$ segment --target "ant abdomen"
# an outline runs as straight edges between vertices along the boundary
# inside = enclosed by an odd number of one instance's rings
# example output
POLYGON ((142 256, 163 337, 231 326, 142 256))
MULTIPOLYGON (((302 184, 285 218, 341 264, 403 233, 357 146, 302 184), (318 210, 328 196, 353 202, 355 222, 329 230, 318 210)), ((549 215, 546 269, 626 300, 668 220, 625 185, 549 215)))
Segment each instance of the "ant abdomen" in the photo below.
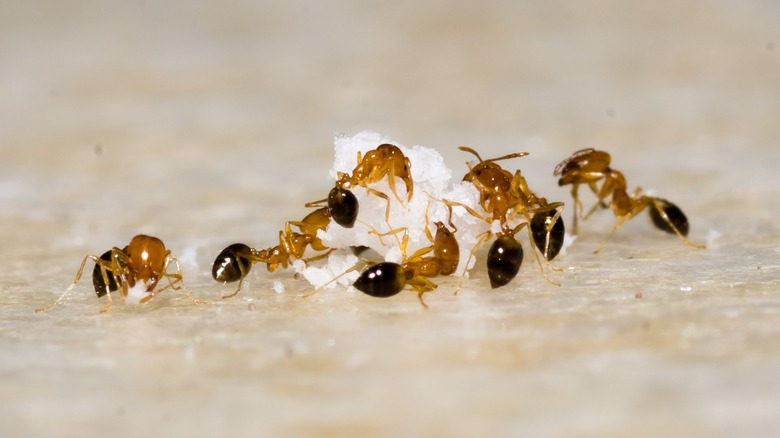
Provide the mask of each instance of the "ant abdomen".
POLYGON ((545 247, 547 243, 547 231, 556 214, 556 210, 548 210, 550 211, 536 213, 531 219, 530 226, 535 245, 548 261, 553 260, 558 254, 562 248, 564 242, 565 228, 563 218, 559 215, 557 221, 552 226, 549 232, 549 246, 545 253, 545 247))
POLYGON ((649 212, 652 221, 656 227, 668 233, 675 234, 674 229, 670 226, 670 222, 683 236, 687 236, 689 229, 689 222, 681 209, 674 204, 664 199, 655 198, 655 202, 651 202, 649 212), (658 209, 657 205, 660 205, 664 213, 669 220, 668 222, 663 218, 661 213, 658 209))
POLYGON ((356 196, 349 190, 337 187, 333 187, 328 196, 327 203, 330 214, 333 220, 340 225, 346 228, 352 228, 357 218, 359 206, 356 196))
POLYGON ((489 249, 487 259, 487 264, 488 274, 492 288, 496 288, 507 284, 516 276, 522 263, 523 257, 523 249, 519 242, 511 235, 502 235, 496 239, 489 249))
POLYGON ((371 266, 364 270, 359 277, 353 284, 355 288, 370 296, 382 298, 394 296, 402 290, 406 284, 406 272, 403 266, 396 263, 388 262, 383 262, 371 266))
POLYGON ((246 276, 251 268, 251 264, 250 260, 242 255, 251 253, 251 248, 245 244, 239 243, 235 243, 225 248, 215 259, 212 270, 212 275, 215 280, 224 283, 237 281, 246 276))
MULTIPOLYGON (((96 262, 92 275, 93 285, 98 298, 102 297, 106 295, 106 285, 104 281, 100 264, 96 262)), ((105 273, 108 279, 108 290, 111 292, 118 291, 118 286, 114 274, 109 271, 105 273)), ((100 256, 100 259, 110 263, 112 255, 112 250, 109 250, 100 256)))

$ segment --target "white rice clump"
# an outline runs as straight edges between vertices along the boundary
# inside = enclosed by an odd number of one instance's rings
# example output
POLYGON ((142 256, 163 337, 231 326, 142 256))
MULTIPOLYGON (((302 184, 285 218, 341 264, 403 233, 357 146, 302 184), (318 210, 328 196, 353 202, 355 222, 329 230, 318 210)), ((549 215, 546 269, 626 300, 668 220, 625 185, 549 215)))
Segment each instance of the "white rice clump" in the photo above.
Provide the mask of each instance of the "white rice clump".
MULTIPOLYGON (((335 157, 333 169, 329 173, 335 183, 338 172, 351 174, 357 164, 358 151, 362 156, 384 143, 390 143, 398 147, 410 160, 413 185, 413 197, 407 202, 406 186, 400 178, 395 177, 395 186, 398 196, 403 202, 399 203, 388 184, 387 178, 368 186, 387 195, 390 205, 390 215, 386 221, 387 201, 359 186, 350 189, 359 201, 358 219, 353 228, 345 228, 333 222, 318 235, 327 247, 347 249, 352 246, 366 246, 373 249, 388 261, 399 263, 419 249, 433 245, 425 233, 426 226, 433 237, 436 231, 435 222, 441 221, 448 227, 448 208, 441 200, 456 202, 469 206, 482 215, 488 216, 478 204, 479 194, 473 184, 461 182, 460 176, 453 181, 451 171, 445 165, 442 156, 434 149, 418 146, 409 148, 375 132, 365 131, 352 136, 338 135, 335 140, 335 157), (404 252, 400 246, 406 232, 408 236, 408 243, 404 252), (396 233, 379 237, 376 233, 383 234, 392 230, 401 230, 396 233)), ((357 263, 358 259, 344 251, 336 251, 329 256, 326 266, 321 267, 296 265, 296 269, 316 288, 335 280, 327 286, 338 284, 351 285, 360 274, 356 270, 344 274, 357 263)), ((455 206, 452 210, 452 222, 457 228, 456 237, 460 246, 460 262, 455 275, 460 275, 473 266, 465 267, 471 251, 479 236, 490 228, 490 224, 474 216, 463 208, 455 206)))

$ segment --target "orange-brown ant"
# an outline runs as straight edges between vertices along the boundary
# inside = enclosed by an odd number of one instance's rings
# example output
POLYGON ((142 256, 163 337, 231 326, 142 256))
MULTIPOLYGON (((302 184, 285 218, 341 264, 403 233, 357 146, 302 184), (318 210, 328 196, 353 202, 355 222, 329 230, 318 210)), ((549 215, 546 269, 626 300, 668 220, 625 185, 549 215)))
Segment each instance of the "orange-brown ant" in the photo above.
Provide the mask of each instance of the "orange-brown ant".
MULTIPOLYGON (((267 264, 268 271, 273 272, 281 267, 286 269, 293 259, 302 259, 307 246, 316 251, 324 251, 329 250, 317 235, 317 231, 326 229, 331 219, 329 207, 321 207, 308 214, 303 220, 287 222, 283 231, 279 231, 279 245, 267 249, 257 250, 242 243, 237 243, 230 245, 220 252, 213 263, 212 275, 215 280, 224 283, 239 281, 237 288, 234 292, 224 296, 221 298, 229 298, 235 296, 240 290, 244 279, 249 272, 253 264, 260 262, 267 264), (300 232, 292 232, 292 226, 296 226, 300 232)), ((308 262, 325 257, 331 251, 326 252, 304 261, 308 262)))
MULTIPOLYGON (((530 189, 525 179, 518 169, 514 175, 497 164, 496 161, 525 156, 526 152, 515 153, 491 159, 483 160, 475 150, 462 145, 459 149, 475 155, 480 162, 470 168, 463 180, 471 183, 478 190, 480 197, 479 204, 489 216, 485 217, 472 208, 461 203, 445 201, 448 205, 464 207, 470 214, 485 221, 489 224, 497 221, 500 228, 499 232, 486 231, 471 251, 469 261, 480 247, 495 234, 497 238, 489 250, 487 259, 488 275, 493 288, 505 285, 515 277, 521 265, 523 258, 522 247, 514 235, 528 225, 529 238, 542 254, 548 264, 562 249, 565 230, 560 210, 564 204, 560 202, 548 203, 546 198, 536 196, 530 189), (520 214, 527 221, 513 227, 508 224, 520 214)), ((558 284, 547 277, 538 253, 535 252, 541 271, 549 283, 558 284)))
MULTIPOLYGON (((426 307, 421 295, 437 288, 437 285, 427 278, 450 275, 455 272, 459 261, 459 245, 454 236, 456 229, 450 231, 442 222, 438 221, 433 224, 437 227, 436 236, 432 237, 427 227, 424 231, 433 245, 418 250, 410 256, 405 258, 402 263, 384 262, 372 265, 365 269, 353 284, 355 288, 370 296, 379 297, 388 297, 396 295, 408 285, 417 292, 421 303, 426 307), (434 254, 426 256, 430 251, 434 254)), ((408 236, 405 235, 401 248, 404 253, 408 236)))
POLYGON ((400 178, 405 184, 407 193, 407 201, 411 200, 413 193, 413 186, 410 161, 397 146, 390 144, 382 144, 376 148, 367 152, 364 157, 359 151, 357 157, 357 164, 351 174, 338 171, 335 186, 330 192, 327 199, 319 202, 327 201, 331 216, 335 222, 344 227, 351 228, 354 224, 358 214, 359 206, 357 198, 349 190, 354 187, 361 186, 365 188, 371 193, 385 199, 388 203, 385 219, 389 219, 389 198, 383 193, 367 186, 369 184, 376 183, 386 177, 391 190, 398 201, 402 202, 396 191, 395 182, 396 177, 400 178))
MULTIPOLYGON (((386 177, 395 196, 399 199, 395 189, 395 177, 401 178, 406 185, 408 199, 412 198, 413 190, 410 161, 398 147, 390 144, 383 144, 363 155, 358 151, 357 160, 358 164, 350 174, 338 172, 335 186, 329 193, 327 199, 307 203, 306 207, 319 207, 299 222, 288 222, 279 234, 279 245, 266 249, 258 250, 241 243, 236 243, 227 247, 218 255, 213 264, 212 275, 215 280, 225 283, 239 281, 237 289, 222 298, 229 298, 236 295, 240 290, 244 279, 255 262, 266 263, 269 271, 274 272, 280 267, 287 268, 292 259, 301 259, 308 245, 315 251, 329 250, 317 235, 317 231, 326 229, 331 220, 347 228, 351 228, 356 221, 359 207, 357 198, 349 189, 356 186, 363 186, 371 193, 381 197, 388 201, 388 210, 385 216, 389 216, 389 198, 383 193, 368 187, 367 184, 374 183, 386 177), (293 232, 291 226, 297 226, 301 232, 293 232), (326 202, 326 206, 319 206, 326 202)), ((313 261, 326 257, 329 251, 304 261, 313 261)))
MULTIPOLYGON (((428 227, 428 208, 426 208, 425 217, 426 226, 424 231, 431 245, 417 250, 409 257, 405 256, 408 240, 408 230, 404 228, 392 230, 386 233, 380 233, 375 230, 370 231, 380 236, 404 231, 404 236, 399 246, 404 257, 402 263, 387 262, 373 263, 364 261, 357 264, 335 278, 331 282, 348 273, 369 265, 352 284, 355 288, 370 296, 384 298, 396 295, 408 285, 418 293, 418 297, 422 305, 427 308, 422 298, 423 294, 434 290, 438 286, 428 279, 432 277, 450 275, 456 271, 460 258, 459 245, 454 235, 457 230, 451 221, 451 208, 449 224, 452 231, 440 221, 435 222, 436 234, 432 235, 428 227)), ((308 297, 326 285, 322 285, 304 297, 308 297)))
POLYGON ((575 203, 574 214, 574 232, 577 232, 577 219, 582 213, 582 204, 578 196, 579 184, 587 184, 596 196, 597 201, 583 219, 587 219, 598 207, 610 207, 617 220, 610 233, 593 253, 599 253, 611 236, 628 220, 650 207, 649 212, 654 226, 666 232, 675 234, 687 245, 697 248, 704 248, 704 246, 692 243, 686 237, 689 230, 689 223, 681 209, 674 204, 664 199, 641 194, 641 188, 635 189, 633 193, 628 194, 626 179, 621 172, 610 167, 611 156, 606 152, 588 148, 575 152, 556 166, 553 175, 559 177, 559 186, 572 184, 571 194, 575 203), (598 182, 603 180, 602 186, 598 188, 598 182), (611 196, 608 205, 605 200, 611 196))
POLYGON ((145 235, 137 235, 122 249, 115 247, 100 256, 88 255, 84 258, 70 287, 55 301, 49 305, 35 310, 37 312, 47 311, 60 303, 79 281, 88 260, 95 261, 95 266, 92 273, 93 286, 98 297, 108 295, 108 303, 101 313, 107 312, 111 308, 112 301, 110 293, 119 290, 121 298, 127 300, 129 291, 139 283, 144 285, 144 296, 139 298, 139 303, 145 303, 169 287, 175 290, 183 289, 194 302, 198 303, 184 286, 183 279, 178 261, 158 238, 145 235), (157 290, 158 283, 163 278, 167 279, 167 284, 157 290), (171 264, 175 264, 176 272, 171 274, 168 269, 171 264))

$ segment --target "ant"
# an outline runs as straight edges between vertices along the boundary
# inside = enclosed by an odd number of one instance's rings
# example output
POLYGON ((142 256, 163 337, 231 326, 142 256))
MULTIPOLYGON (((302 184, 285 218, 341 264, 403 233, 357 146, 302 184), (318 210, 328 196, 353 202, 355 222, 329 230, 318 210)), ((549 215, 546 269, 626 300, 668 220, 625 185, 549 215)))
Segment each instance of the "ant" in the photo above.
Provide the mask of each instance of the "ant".
MULTIPOLYGON (((536 196, 530 189, 525 179, 518 169, 514 175, 497 164, 496 161, 525 156, 528 152, 520 152, 485 160, 472 148, 461 146, 460 150, 470 153, 476 156, 480 162, 473 166, 469 165, 469 171, 462 180, 474 185, 480 194, 479 204, 489 216, 484 216, 470 207, 460 203, 447 201, 447 205, 464 207, 469 213, 489 224, 497 222, 500 228, 498 232, 487 230, 471 251, 469 262, 481 245, 491 238, 494 233, 497 237, 488 252, 487 266, 491 287, 495 288, 508 284, 516 275, 522 263, 524 250, 514 235, 527 226, 530 239, 548 262, 554 259, 560 251, 563 245, 565 229, 560 210, 564 204, 560 202, 548 203, 546 198, 536 196), (513 228, 508 224, 519 214, 527 220, 513 228)), ((548 277, 544 271, 538 252, 534 252, 543 274, 549 283, 559 285, 548 277)))
POLYGON ((357 217, 359 206, 357 198, 350 191, 351 187, 360 186, 365 187, 369 192, 382 198, 388 202, 385 219, 389 218, 389 198, 383 193, 368 187, 368 184, 375 183, 387 177, 390 189, 398 201, 402 202, 396 191, 395 182, 395 177, 400 178, 405 184, 407 192, 407 202, 411 200, 413 193, 413 186, 410 161, 397 146, 390 144, 381 144, 376 148, 367 152, 364 157, 359 151, 357 155, 357 164, 351 174, 338 171, 335 186, 330 192, 327 199, 309 204, 315 205, 326 201, 331 215, 334 221, 345 228, 353 227, 357 217))
POLYGON ((300 221, 287 222, 283 231, 279 231, 279 245, 267 249, 257 250, 242 243, 235 243, 222 250, 213 262, 212 275, 215 280, 224 283, 239 281, 237 289, 232 293, 222 296, 223 299, 233 297, 240 291, 244 279, 249 272, 253 264, 259 262, 267 264, 267 270, 274 273, 280 266, 286 269, 290 263, 291 258, 302 259, 307 246, 316 251, 328 251, 304 261, 308 262, 324 258, 331 252, 317 236, 317 231, 326 229, 331 219, 331 214, 328 207, 321 207, 309 214, 300 221), (292 226, 298 227, 300 232, 292 232, 292 226))
POLYGON ((266 263, 268 271, 273 272, 281 266, 287 269, 291 258, 302 259, 307 246, 317 251, 330 251, 306 260, 308 262, 326 257, 333 250, 326 247, 316 233, 320 230, 325 230, 332 220, 346 228, 352 228, 356 221, 359 207, 357 197, 348 189, 354 186, 364 186, 369 192, 388 200, 388 208, 385 218, 389 217, 389 198, 383 193, 367 187, 367 184, 377 182, 388 175, 390 188, 400 201, 395 189, 395 176, 401 178, 406 185, 408 200, 412 198, 413 190, 409 160, 398 147, 390 144, 383 144, 363 155, 358 151, 357 158, 358 163, 351 175, 338 171, 336 185, 329 193, 327 199, 307 203, 305 207, 319 207, 300 221, 286 223, 284 230, 279 232, 279 245, 268 249, 258 250, 241 243, 232 244, 219 253, 213 264, 212 275, 215 280, 225 283, 239 281, 238 287, 233 293, 223 296, 222 299, 233 297, 240 291, 245 277, 249 272, 253 264, 259 262, 266 263), (297 226, 301 232, 293 232, 291 226, 297 226))
MULTIPOLYGON (((408 285, 418 292, 418 297, 422 305, 427 308, 422 298, 422 294, 435 290, 438 286, 427 278, 441 275, 445 276, 454 273, 459 263, 459 245, 454 235, 457 230, 451 222, 452 232, 440 221, 433 223, 437 228, 436 234, 433 238, 427 226, 424 232, 433 245, 418 250, 410 256, 405 258, 401 264, 390 262, 383 262, 370 266, 363 271, 360 276, 353 284, 355 288, 370 296, 383 298, 396 295, 408 285), (425 256, 432 251, 433 255, 425 256)), ((401 248, 404 253, 408 239, 408 234, 404 236, 401 248)))
MULTIPOLYGON (((410 257, 404 256, 402 263, 386 262, 375 263, 363 262, 357 264, 335 278, 330 282, 369 263, 369 267, 364 270, 353 284, 355 288, 370 296, 384 298, 396 295, 408 285, 417 292, 421 304, 426 308, 428 307, 423 300, 423 294, 434 290, 439 286, 427 278, 443 275, 450 275, 456 271, 460 258, 459 246, 455 236, 457 229, 452 223, 450 210, 449 224, 452 231, 440 221, 435 222, 436 234, 432 235, 426 224, 425 234, 432 245, 416 250, 410 257)), ((401 250, 404 255, 408 244, 408 229, 400 228, 386 233, 372 232, 380 236, 404 231, 404 236, 399 245, 401 250)), ((317 292, 323 285, 306 295, 308 297, 317 292)), ((428 225, 428 207, 426 207, 425 221, 428 225)))
POLYGON ((579 184, 587 184, 598 199, 582 220, 586 220, 598 207, 605 208, 610 207, 617 220, 611 231, 594 252, 599 253, 613 234, 628 220, 640 213, 648 206, 651 219, 654 225, 665 232, 675 234, 687 245, 701 249, 705 246, 693 243, 686 238, 689 230, 689 222, 681 209, 671 202, 661 198, 641 194, 641 188, 635 189, 633 193, 628 194, 626 179, 621 172, 610 167, 611 156, 607 152, 588 148, 575 152, 556 166, 552 175, 559 176, 559 186, 572 184, 571 193, 575 203, 573 223, 575 235, 577 231, 577 219, 582 213, 582 204, 578 196, 579 184), (600 188, 596 185, 600 180, 604 180, 600 188), (604 201, 611 195, 609 205, 604 201))
POLYGON ((182 289, 197 304, 202 303, 193 298, 190 293, 184 286, 182 274, 177 259, 171 256, 171 251, 166 249, 164 243, 158 238, 145 235, 137 235, 131 239, 130 243, 122 249, 116 247, 103 253, 100 257, 88 255, 84 258, 71 285, 56 301, 42 308, 35 309, 35 313, 49 310, 61 302, 65 297, 76 285, 82 276, 87 260, 91 260, 95 262, 92 274, 93 286, 98 297, 108 295, 108 302, 106 306, 100 313, 108 312, 112 304, 111 292, 119 290, 123 300, 128 300, 128 295, 138 282, 144 285, 144 293, 142 297, 133 292, 129 299, 137 299, 141 304, 149 301, 161 292, 170 287, 174 290, 182 289), (159 282, 163 278, 167 279, 168 284, 156 290, 159 282), (175 264, 176 273, 167 272, 171 263, 175 264))

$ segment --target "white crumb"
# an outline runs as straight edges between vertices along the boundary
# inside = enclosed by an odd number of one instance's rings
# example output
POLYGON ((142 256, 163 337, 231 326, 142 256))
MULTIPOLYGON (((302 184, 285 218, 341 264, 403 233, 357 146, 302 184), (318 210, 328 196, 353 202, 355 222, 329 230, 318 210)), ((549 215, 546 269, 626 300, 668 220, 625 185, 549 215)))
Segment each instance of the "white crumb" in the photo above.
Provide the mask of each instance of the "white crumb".
POLYGON ((316 288, 324 287, 331 288, 339 284, 347 286, 352 284, 359 276, 359 271, 357 270, 359 259, 355 256, 351 254, 334 254, 329 255, 326 266, 319 267, 310 266, 303 270, 302 274, 306 280, 316 288))
POLYGON ((280 294, 284 293, 285 289, 285 288, 282 282, 280 281, 274 281, 273 285, 273 289, 276 293, 280 294))
POLYGON ((129 304, 140 304, 141 300, 145 298, 151 294, 151 293, 147 291, 147 284, 143 281, 137 281, 134 287, 128 289, 128 293, 125 298, 125 302, 129 304))
POLYGON ((716 240, 718 240, 722 235, 719 231, 712 229, 710 229, 707 234, 706 241, 706 246, 708 247, 712 247, 716 240))
POLYGON ((303 270, 307 267, 306 263, 303 260, 299 259, 295 259, 292 263, 293 268, 296 273, 299 274, 303 272, 303 270))

